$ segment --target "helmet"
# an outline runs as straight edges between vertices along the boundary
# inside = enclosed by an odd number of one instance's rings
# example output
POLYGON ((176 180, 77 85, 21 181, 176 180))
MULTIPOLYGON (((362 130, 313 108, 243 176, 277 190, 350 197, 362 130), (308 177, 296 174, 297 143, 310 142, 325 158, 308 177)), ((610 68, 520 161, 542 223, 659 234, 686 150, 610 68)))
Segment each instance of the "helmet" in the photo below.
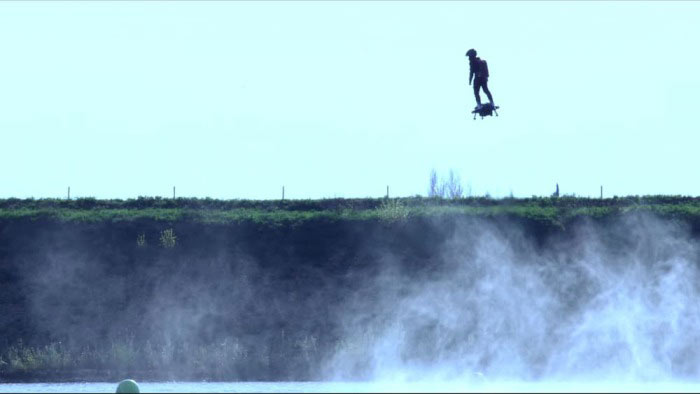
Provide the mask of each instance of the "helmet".
POLYGON ((470 49, 466 52, 466 56, 471 57, 473 57, 477 55, 477 53, 475 49, 470 49))

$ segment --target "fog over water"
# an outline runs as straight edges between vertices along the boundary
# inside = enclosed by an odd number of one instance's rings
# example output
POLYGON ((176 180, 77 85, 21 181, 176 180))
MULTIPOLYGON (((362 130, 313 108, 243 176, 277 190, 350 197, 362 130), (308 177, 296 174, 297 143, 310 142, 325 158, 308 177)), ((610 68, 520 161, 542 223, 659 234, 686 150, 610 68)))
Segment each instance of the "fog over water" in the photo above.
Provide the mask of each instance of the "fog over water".
MULTIPOLYGON (((309 380, 336 384, 318 390, 338 391, 697 391, 700 386, 700 271, 700 246, 688 223, 635 212, 604 221, 584 220, 547 236, 534 236, 531 228, 504 219, 476 218, 448 222, 438 217, 423 222, 383 224, 340 232, 325 239, 318 228, 298 239, 245 237, 213 231, 216 237, 187 238, 186 228, 181 229, 182 249, 163 252, 152 248, 152 260, 137 259, 134 266, 123 266, 74 246, 86 242, 82 232, 56 236, 61 242, 38 236, 37 243, 56 245, 45 262, 25 266, 24 281, 34 290, 29 305, 32 327, 74 347, 105 345, 96 352, 107 357, 122 351, 126 365, 166 372, 164 380, 204 379, 209 380, 309 380), (227 239, 233 239, 234 248, 225 248, 227 239), (205 249, 211 254, 199 256, 193 253, 205 249), (124 322, 115 325, 112 315, 124 322)), ((107 247, 106 257, 124 246, 117 241, 107 247)), ((203 388, 179 387, 187 391, 207 391, 203 388)), ((266 386, 259 391, 275 391, 277 386, 266 386)))
POLYGON ((418 273, 395 269, 391 255, 385 256, 382 273, 370 279, 362 290, 352 295, 339 315, 345 338, 323 369, 325 378, 334 380, 411 381, 533 382, 646 382, 695 381, 700 375, 700 355, 698 348, 700 315, 698 271, 698 245, 685 226, 646 215, 629 215, 612 225, 586 224, 576 227, 574 238, 555 240, 544 247, 538 247, 515 226, 512 231, 484 222, 477 226, 462 226, 443 248, 445 266, 418 273))

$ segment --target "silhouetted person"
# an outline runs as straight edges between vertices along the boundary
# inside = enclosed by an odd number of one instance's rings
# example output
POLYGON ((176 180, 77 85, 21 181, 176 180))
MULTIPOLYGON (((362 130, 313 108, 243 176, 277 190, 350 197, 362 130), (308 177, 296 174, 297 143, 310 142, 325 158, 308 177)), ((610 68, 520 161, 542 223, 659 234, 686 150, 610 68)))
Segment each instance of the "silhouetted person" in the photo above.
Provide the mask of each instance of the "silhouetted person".
POLYGON ((477 104, 477 110, 482 107, 479 90, 483 88, 483 90, 487 96, 492 106, 495 106, 491 93, 488 88, 488 79, 489 75, 487 63, 485 60, 479 58, 475 49, 471 49, 465 54, 469 59, 470 68, 469 83, 471 86, 473 77, 474 81, 474 92, 477 104))

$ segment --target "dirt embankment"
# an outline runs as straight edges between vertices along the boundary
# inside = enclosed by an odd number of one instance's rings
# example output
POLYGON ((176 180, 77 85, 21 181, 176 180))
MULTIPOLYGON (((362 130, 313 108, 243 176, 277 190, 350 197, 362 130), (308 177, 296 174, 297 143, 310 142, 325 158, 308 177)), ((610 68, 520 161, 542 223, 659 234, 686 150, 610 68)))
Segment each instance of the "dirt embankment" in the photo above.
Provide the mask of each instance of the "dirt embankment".
POLYGON ((366 291, 364 283, 389 266, 413 277, 427 276, 445 263, 444 243, 454 241, 457 227, 476 233, 485 220, 496 231, 512 231, 515 226, 531 245, 542 248, 550 238, 566 236, 566 230, 533 221, 493 218, 441 217, 394 222, 366 221, 309 221, 291 226, 252 224, 217 225, 187 222, 168 223, 149 220, 115 223, 90 223, 11 220, 0 222, 0 354, 6 354, 0 373, 5 379, 26 380, 52 373, 44 366, 19 366, 6 351, 13 346, 41 349, 53 344, 59 372, 52 374, 64 381, 88 367, 90 376, 110 377, 116 365, 144 371, 168 362, 170 373, 179 360, 191 360, 198 351, 202 359, 217 358, 242 357, 238 367, 205 367, 196 372, 190 364, 180 376, 229 378, 235 368, 235 378, 253 380, 314 378, 312 370, 339 343, 339 313, 343 313, 353 295, 366 291), (171 228, 175 246, 160 239, 171 228), (148 365, 138 364, 146 353, 151 357, 148 365))

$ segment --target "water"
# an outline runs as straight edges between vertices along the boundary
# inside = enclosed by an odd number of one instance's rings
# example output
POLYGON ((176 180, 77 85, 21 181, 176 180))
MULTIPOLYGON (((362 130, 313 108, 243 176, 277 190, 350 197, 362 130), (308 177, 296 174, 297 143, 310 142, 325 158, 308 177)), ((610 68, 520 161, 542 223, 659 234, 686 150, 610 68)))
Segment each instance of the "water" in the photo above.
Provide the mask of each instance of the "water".
MULTIPOLYGON (((217 392, 227 393, 248 392, 388 392, 656 392, 700 392, 700 383, 696 382, 586 382, 566 381, 532 382, 502 381, 498 382, 467 383, 461 382, 317 382, 139 382, 141 392, 217 392)), ((9 392, 47 392, 115 393, 117 385, 116 381, 97 383, 22 383, 0 384, 0 393, 9 392)))
MULTIPOLYGON (((520 233, 507 234, 486 224, 456 230, 455 240, 445 244, 444 266, 435 266, 434 272, 407 273, 390 262, 368 277, 355 277, 361 288, 337 294, 346 301, 331 316, 339 327, 340 342, 325 348, 305 339, 297 363, 288 365, 288 372, 311 371, 324 382, 140 382, 142 392, 700 392, 700 302, 700 243, 684 227, 645 216, 632 216, 614 225, 582 227, 572 241, 562 241, 543 252, 524 241, 520 233)), ((88 383, 0 384, 0 392, 115 392, 117 382, 88 383)), ((193 311, 207 307, 196 304, 189 308, 159 316, 158 322, 206 322, 193 311)), ((182 329, 183 324, 168 324, 175 328, 163 338, 197 338, 198 328, 182 329)), ((222 345, 210 366, 240 355, 222 345)), ((274 334, 261 334, 249 342, 253 345, 273 343, 274 334)), ((215 296, 198 293, 203 305, 215 296)), ((249 305, 265 311, 267 303, 249 305)), ((320 316, 318 322, 325 324, 328 320, 320 316)), ((173 364, 172 356, 163 368, 173 364)), ((255 284, 243 284, 254 290, 255 284)))

